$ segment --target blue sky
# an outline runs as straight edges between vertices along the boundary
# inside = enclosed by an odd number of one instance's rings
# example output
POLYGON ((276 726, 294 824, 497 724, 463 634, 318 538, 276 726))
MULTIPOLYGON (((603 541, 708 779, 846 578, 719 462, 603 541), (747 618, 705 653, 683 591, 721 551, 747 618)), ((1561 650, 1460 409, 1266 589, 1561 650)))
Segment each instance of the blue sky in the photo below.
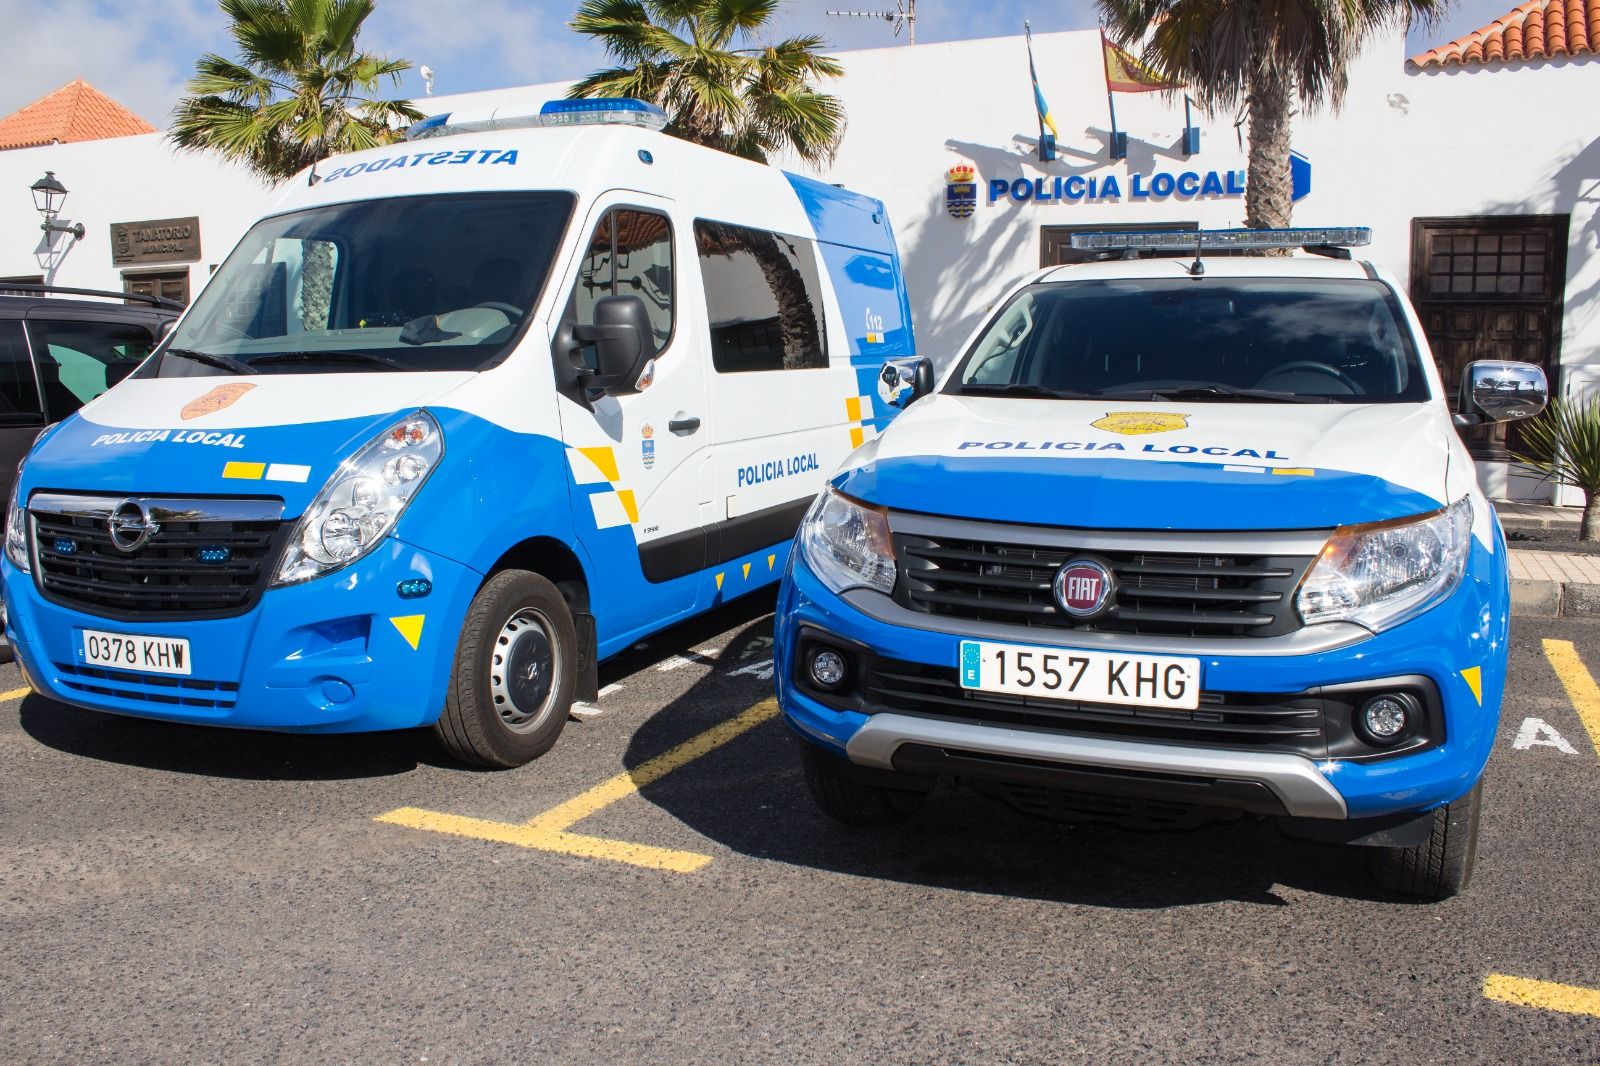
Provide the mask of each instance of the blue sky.
MULTIPOLYGON (((8 113, 81 76, 158 126, 163 126, 198 56, 207 50, 230 54, 225 22, 214 0, 0 0, 0 115, 8 113)), ((379 0, 376 12, 368 19, 361 40, 365 48, 431 66, 436 76, 436 92, 442 94, 579 77, 605 64, 602 50, 564 26, 578 0, 379 0)), ((1089 0, 1026 3, 1019 0, 918 0, 918 42, 1015 34, 1028 17, 1036 32, 1093 27, 1096 15, 1089 0)), ((777 35, 821 33, 836 50, 901 44, 884 21, 826 16, 829 9, 882 10, 894 0, 787 0, 775 26, 777 35)), ((1410 55, 1490 21, 1514 6, 1515 0, 1459 0, 1448 19, 1430 33, 1412 33, 1410 55)), ((422 81, 413 68, 397 92, 410 98, 423 96, 422 81)))

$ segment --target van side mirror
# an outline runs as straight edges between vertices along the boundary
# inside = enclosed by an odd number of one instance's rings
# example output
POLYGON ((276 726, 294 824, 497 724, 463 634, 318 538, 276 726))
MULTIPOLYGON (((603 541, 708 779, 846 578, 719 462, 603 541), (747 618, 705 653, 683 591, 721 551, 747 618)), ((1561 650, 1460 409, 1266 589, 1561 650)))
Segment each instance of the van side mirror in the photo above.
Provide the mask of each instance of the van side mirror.
POLYGON ((1492 422, 1522 420, 1538 415, 1548 403, 1549 389, 1547 378, 1542 368, 1531 363, 1485 360, 1470 362, 1464 370, 1456 422, 1460 425, 1463 416, 1481 415, 1484 420, 1492 422))
POLYGON ((932 363, 927 357, 889 360, 885 363, 878 377, 877 392, 880 400, 886 405, 903 410, 918 398, 932 392, 935 384, 932 363))
POLYGON ((642 299, 635 295, 605 297, 595 304, 593 324, 575 326, 571 333, 576 344, 593 344, 595 351, 594 366, 580 372, 583 386, 615 394, 640 392, 640 380, 653 356, 651 326, 647 309, 642 299))

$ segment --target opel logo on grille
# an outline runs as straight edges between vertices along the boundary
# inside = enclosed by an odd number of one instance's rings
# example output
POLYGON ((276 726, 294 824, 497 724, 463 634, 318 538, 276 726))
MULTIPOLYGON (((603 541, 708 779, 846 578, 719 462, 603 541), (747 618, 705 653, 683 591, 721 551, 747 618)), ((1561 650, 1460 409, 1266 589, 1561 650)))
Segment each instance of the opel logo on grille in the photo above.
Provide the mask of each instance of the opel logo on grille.
POLYGON ((159 531, 159 525, 151 519, 142 502, 134 499, 126 499, 119 504, 108 519, 108 528, 113 546, 122 552, 131 553, 143 547, 153 535, 159 531))
POLYGON ((1075 618, 1087 620, 1100 616, 1109 610, 1112 605, 1116 582, 1110 569, 1096 560, 1085 558, 1075 558, 1067 561, 1056 574, 1052 587, 1054 599, 1063 612, 1075 618))

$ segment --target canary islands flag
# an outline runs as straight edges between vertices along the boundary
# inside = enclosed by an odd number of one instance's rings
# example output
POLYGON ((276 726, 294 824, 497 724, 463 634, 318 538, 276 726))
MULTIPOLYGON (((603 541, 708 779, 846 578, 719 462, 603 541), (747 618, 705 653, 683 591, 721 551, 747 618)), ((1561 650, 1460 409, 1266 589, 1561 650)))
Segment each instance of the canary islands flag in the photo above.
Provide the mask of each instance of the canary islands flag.
POLYGON ((1025 20, 1025 28, 1031 81, 1040 129, 1040 139, 1039 154, 1041 160, 1053 160, 1055 156, 1055 141, 1059 133, 1048 105, 1039 86, 1031 46, 1031 28, 1025 20))

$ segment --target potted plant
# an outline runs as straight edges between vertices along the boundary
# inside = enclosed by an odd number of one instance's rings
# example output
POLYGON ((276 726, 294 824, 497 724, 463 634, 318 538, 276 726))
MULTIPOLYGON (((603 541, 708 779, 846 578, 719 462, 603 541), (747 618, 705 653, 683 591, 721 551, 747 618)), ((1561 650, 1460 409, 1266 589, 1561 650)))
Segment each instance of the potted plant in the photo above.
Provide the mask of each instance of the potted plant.
POLYGON ((1576 487, 1584 496, 1580 541, 1600 541, 1600 392, 1582 401, 1555 399, 1543 414, 1527 423, 1522 431, 1527 453, 1512 453, 1518 464, 1554 483, 1576 487))

